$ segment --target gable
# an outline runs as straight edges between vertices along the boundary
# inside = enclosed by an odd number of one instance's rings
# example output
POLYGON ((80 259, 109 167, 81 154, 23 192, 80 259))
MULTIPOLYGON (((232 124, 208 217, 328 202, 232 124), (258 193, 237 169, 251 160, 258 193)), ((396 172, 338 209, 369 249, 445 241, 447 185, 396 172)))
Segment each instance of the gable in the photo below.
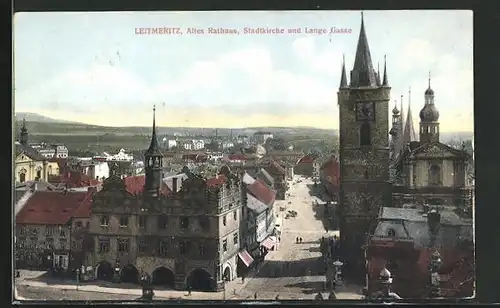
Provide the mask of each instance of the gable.
POLYGON ((27 155, 23 152, 17 154, 15 159, 15 163, 31 162, 34 160, 27 155))
POLYGON ((429 144, 425 144, 420 147, 416 149, 411 153, 410 158, 417 159, 454 159, 461 158, 464 159, 468 154, 460 150, 455 149, 441 143, 431 143, 429 144))

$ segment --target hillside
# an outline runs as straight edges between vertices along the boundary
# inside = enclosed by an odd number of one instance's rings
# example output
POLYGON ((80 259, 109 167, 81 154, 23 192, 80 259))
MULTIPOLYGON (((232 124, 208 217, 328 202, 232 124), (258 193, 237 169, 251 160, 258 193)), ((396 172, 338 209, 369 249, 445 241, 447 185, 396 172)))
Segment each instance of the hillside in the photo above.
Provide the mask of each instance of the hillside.
POLYGON ((15 116, 16 121, 22 121, 24 118, 28 122, 53 123, 66 123, 81 124, 81 123, 70 121, 55 119, 41 115, 35 113, 25 112, 17 112, 16 111, 15 116))

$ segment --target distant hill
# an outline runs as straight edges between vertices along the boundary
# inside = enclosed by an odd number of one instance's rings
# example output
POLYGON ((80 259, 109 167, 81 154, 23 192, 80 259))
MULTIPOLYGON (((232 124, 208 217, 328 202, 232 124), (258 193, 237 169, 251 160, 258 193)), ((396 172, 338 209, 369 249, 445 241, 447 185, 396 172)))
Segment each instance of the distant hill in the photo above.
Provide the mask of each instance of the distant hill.
POLYGON ((53 123, 66 123, 83 124, 78 122, 55 119, 34 113, 26 112, 17 112, 16 111, 15 116, 16 121, 22 121, 24 118, 28 122, 53 123))

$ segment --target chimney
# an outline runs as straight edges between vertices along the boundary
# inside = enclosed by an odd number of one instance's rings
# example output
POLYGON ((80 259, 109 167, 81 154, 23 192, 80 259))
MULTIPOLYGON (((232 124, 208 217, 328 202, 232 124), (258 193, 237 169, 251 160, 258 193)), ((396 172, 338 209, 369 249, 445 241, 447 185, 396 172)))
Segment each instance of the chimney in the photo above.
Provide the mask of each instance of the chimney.
POLYGON ((178 182, 177 184, 178 179, 177 177, 173 177, 172 180, 172 189, 174 193, 177 192, 178 192, 178 186, 177 188, 178 184, 177 186, 178 182))

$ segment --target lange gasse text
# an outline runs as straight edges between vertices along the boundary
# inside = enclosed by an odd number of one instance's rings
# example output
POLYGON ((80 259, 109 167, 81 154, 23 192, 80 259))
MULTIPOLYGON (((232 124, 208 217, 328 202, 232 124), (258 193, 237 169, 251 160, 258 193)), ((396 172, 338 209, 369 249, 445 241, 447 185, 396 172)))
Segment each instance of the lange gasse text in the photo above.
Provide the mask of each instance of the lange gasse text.
POLYGON ((288 28, 281 28, 277 27, 273 28, 265 27, 259 27, 255 28, 245 27, 241 29, 237 28, 230 28, 212 27, 202 28, 190 27, 186 28, 176 27, 150 27, 146 28, 135 28, 135 34, 142 35, 185 35, 183 34, 191 35, 218 34, 237 35, 241 34, 252 35, 264 35, 269 34, 273 35, 294 34, 313 34, 317 35, 330 34, 350 34, 353 30, 349 28, 339 28, 335 27, 325 28, 312 28, 308 27, 288 28))

